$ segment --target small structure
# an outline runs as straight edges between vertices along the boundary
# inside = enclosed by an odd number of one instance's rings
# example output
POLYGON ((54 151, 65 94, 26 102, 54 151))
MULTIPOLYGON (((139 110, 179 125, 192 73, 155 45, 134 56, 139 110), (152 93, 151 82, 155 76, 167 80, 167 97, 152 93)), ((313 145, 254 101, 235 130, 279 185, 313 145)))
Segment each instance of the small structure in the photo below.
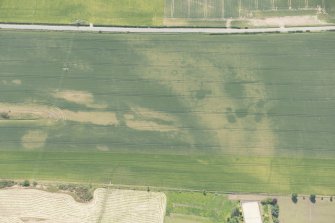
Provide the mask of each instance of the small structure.
POLYGON ((242 205, 242 209, 244 218, 244 222, 247 223, 262 223, 262 220, 260 210, 259 203, 255 201, 250 201, 246 202, 243 202, 242 205))

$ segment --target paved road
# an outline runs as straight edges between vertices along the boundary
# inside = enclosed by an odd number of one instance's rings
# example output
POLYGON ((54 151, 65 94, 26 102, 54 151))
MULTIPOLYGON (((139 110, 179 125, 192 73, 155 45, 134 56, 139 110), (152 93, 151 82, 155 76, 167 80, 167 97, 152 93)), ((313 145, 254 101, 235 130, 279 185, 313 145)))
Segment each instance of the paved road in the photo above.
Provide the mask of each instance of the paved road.
POLYGON ((34 30, 57 31, 72 31, 95 32, 100 32, 123 33, 201 33, 224 34, 232 34, 255 33, 288 32, 295 32, 293 31, 304 32, 308 31, 312 32, 335 31, 335 26, 308 27, 272 28, 262 28, 246 29, 206 28, 147 28, 113 27, 105 27, 73 26, 65 26, 43 25, 26 25, 4 24, 0 24, 0 29, 23 30, 34 30))

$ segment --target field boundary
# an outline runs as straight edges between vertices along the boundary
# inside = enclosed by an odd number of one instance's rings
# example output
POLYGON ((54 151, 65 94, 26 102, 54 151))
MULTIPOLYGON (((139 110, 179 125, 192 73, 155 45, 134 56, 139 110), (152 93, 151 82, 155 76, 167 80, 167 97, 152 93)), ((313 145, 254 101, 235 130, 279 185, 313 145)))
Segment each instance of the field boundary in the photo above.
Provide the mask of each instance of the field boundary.
MULTIPOLYGON (((145 185, 133 185, 119 184, 105 183, 87 182, 65 181, 56 181, 40 180, 36 179, 35 181, 39 184, 46 185, 64 184, 85 185, 89 185, 95 188, 105 188, 109 190, 111 189, 126 190, 150 191, 157 192, 175 192, 198 193, 206 193, 226 195, 249 195, 266 196, 270 197, 283 196, 291 196, 291 194, 283 193, 275 193, 253 192, 245 192, 223 191, 209 190, 201 189, 203 190, 197 189, 180 188, 170 187, 164 187, 145 185)), ((0 180, 7 181, 11 181, 20 182, 25 180, 23 179, 12 179, 0 178, 0 180)), ((335 196, 331 194, 317 194, 317 196, 321 196, 325 198, 329 198, 335 196)), ((298 193, 301 198, 302 196, 309 197, 309 194, 298 193)), ((291 192, 294 193, 294 191, 291 192)))
POLYGON ((7 30, 19 30, 42 31, 60 31, 83 32, 108 33, 177 33, 196 33, 219 34, 246 34, 269 33, 284 33, 307 32, 314 32, 335 31, 335 26, 328 26, 306 27, 292 27, 270 28, 252 28, 250 29, 246 28, 242 29, 226 28, 154 28, 150 27, 146 28, 124 27, 114 27, 76 26, 69 26, 47 25, 37 25, 15 24, 0 24, 0 29, 7 30))

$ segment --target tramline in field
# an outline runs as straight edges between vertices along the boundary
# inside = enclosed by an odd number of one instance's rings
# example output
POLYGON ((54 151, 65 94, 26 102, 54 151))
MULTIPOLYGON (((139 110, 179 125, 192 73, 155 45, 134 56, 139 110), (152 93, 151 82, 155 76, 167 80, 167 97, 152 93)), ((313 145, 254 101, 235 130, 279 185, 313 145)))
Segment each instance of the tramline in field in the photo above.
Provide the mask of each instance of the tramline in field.
POLYGON ((325 9, 325 4, 324 0, 165 0, 165 18, 192 18, 215 19, 235 18, 248 17, 252 17, 253 12, 262 11, 278 11, 276 10, 287 11, 291 10, 298 11, 303 11, 310 10, 325 9))
POLYGON ((0 46, 1 70, 0 87, 0 163, 4 164, 0 170, 0 175, 6 179, 38 179, 68 181, 162 186, 203 190, 257 192, 261 189, 265 192, 306 192, 329 193, 334 190, 334 131, 333 119, 334 107, 334 33, 322 33, 250 35, 160 34, 114 34, 51 32, 1 31, 0 46))

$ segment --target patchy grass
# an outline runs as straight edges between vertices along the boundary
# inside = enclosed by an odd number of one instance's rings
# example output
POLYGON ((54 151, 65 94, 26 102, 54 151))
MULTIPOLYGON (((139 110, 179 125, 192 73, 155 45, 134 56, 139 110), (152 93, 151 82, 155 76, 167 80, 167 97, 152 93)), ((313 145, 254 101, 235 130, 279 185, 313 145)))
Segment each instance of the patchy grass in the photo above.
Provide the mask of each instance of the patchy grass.
POLYGON ((15 22, 38 23, 56 23, 71 24, 78 20, 88 23, 111 25, 161 25, 163 20, 164 0, 137 0, 127 1, 111 0, 107 1, 103 0, 75 0, 71 1, 63 0, 57 0, 57 2, 46 0, 0 0, 0 22, 15 22))
POLYGON ((335 210, 335 202, 331 202, 329 197, 325 197, 322 201, 320 196, 317 198, 315 204, 311 203, 307 195, 304 200, 300 195, 298 201, 296 204, 292 202, 290 198, 284 198, 278 199, 279 204, 280 208, 280 213, 279 218, 280 222, 290 223, 303 222, 312 222, 325 223, 332 222, 335 217, 334 208, 335 210))
POLYGON ((58 184, 58 189, 64 192, 70 192, 77 201, 82 202, 88 202, 93 199, 93 193, 95 189, 89 186, 84 185, 66 184, 60 184, 59 186, 58 184))
POLYGON ((192 193, 190 192, 167 192, 167 215, 167 222, 179 222, 182 220, 189 221, 194 220, 194 222, 225 222, 231 215, 232 210, 236 207, 239 207, 239 203, 235 201, 229 201, 225 195, 221 195, 209 193, 205 193, 197 192, 192 193))
POLYGON ((14 186, 15 185, 17 184, 13 181, 7 180, 0 180, 0 189, 1 189, 14 186))
POLYGON ((3 166, 0 170, 0 177, 10 179, 37 179, 61 181, 70 181, 92 183, 107 183, 133 185, 148 185, 152 186, 186 188, 202 190, 214 190, 222 192, 232 191, 286 193, 293 191, 300 193, 308 193, 331 194, 334 190, 334 181, 331 177, 335 168, 334 160, 279 158, 260 158, 236 156, 232 157, 228 156, 196 155, 176 155, 140 154, 132 152, 131 156, 126 152, 122 153, 98 152, 47 152, 28 152, 18 151, 16 152, 0 152, 0 160, 3 166), (313 179, 310 184, 306 185, 306 179, 313 179))

